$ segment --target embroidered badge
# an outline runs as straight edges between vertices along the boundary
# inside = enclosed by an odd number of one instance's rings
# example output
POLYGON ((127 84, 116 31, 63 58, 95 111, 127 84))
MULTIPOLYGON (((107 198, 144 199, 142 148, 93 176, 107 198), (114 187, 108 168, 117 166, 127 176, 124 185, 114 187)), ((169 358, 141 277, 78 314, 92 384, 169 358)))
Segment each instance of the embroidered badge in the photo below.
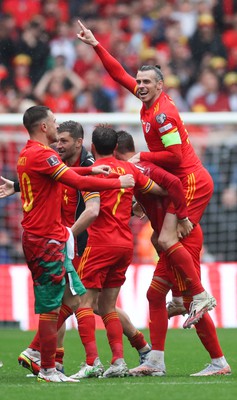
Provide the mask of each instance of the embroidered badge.
POLYGON ((52 167, 57 165, 61 163, 60 162, 56 155, 54 155, 50 156, 47 160, 48 164, 52 167))
POLYGON ((151 124, 148 122, 146 122, 145 129, 145 130, 147 134, 150 130, 151 124))
POLYGON ((159 113, 156 117, 156 121, 160 124, 163 124, 166 120, 167 116, 166 118, 166 114, 162 113, 160 115, 159 113))

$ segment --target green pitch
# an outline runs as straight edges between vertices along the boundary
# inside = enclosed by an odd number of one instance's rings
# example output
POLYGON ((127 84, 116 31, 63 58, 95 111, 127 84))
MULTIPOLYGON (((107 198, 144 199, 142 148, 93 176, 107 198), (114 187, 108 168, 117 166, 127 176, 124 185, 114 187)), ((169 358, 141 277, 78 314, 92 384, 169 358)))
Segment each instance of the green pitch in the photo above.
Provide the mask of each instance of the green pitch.
MULTIPOLYGON (((167 371, 167 377, 149 377, 137 378, 133 377, 123 378, 97 379, 93 378, 81 380, 79 384, 69 383, 56 384, 44 383, 38 383, 35 378, 25 377, 29 371, 18 365, 17 358, 20 352, 26 348, 35 332, 24 332, 17 330, 0 329, 0 360, 4 363, 0 370, 0 400, 24 400, 28 399, 37 400, 101 400, 215 400, 235 400, 237 392, 237 329, 219 329, 218 334, 224 352, 228 361, 232 368, 232 375, 228 376, 204 377, 192 378, 188 375, 203 369, 205 364, 209 362, 209 356, 199 342, 194 329, 188 330, 169 330, 166 345, 166 355, 165 359, 167 371)), ((67 375, 77 372, 84 357, 84 352, 76 330, 67 331, 65 343, 65 367, 67 375)), ((101 361, 107 366, 111 356, 104 331, 97 331, 97 338, 101 361)), ((138 356, 136 351, 130 347, 129 342, 124 337, 125 358, 129 368, 138 366, 138 356)), ((149 341, 148 333, 146 330, 145 335, 149 341)))

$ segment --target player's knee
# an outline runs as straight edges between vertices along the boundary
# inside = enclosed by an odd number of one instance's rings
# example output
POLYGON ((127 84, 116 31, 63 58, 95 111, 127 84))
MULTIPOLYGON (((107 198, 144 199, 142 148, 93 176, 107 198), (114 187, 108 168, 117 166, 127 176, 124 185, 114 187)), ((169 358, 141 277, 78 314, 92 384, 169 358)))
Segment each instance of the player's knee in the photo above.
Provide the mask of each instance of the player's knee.
MULTIPOLYGON (((153 280, 147 292, 147 298, 150 305, 152 304, 156 304, 157 305, 161 303, 166 302, 166 291, 160 290, 159 287, 154 287, 153 282, 156 282, 154 281, 153 280)), ((157 283, 154 284, 157 285, 157 283)))

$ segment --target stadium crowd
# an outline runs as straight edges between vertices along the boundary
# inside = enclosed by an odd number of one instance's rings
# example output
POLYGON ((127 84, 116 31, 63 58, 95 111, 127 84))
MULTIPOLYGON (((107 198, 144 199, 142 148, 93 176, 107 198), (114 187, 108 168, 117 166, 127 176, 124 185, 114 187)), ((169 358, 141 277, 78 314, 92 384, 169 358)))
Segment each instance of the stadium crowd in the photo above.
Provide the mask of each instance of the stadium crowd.
MULTIPOLYGON (((165 77, 165 90, 173 99, 179 111, 237 111, 237 6, 234 1, 210 0, 173 0, 167 1, 143 0, 137 1, 121 0, 68 0, 0 0, 0 113, 23 113, 30 105, 41 104, 48 106, 54 113, 107 112, 139 112, 140 102, 127 91, 109 77, 93 50, 79 41, 76 36, 78 29, 77 21, 79 17, 91 28, 99 41, 123 66, 127 72, 134 76, 139 66, 143 64, 159 64, 165 77)), ((219 159, 226 159, 227 152, 232 160, 227 172, 223 171, 220 160, 216 168, 217 188, 221 187, 224 192, 223 196, 216 195, 224 213, 227 210, 229 227, 237 208, 236 191, 236 166, 235 151, 227 145, 220 147, 217 151, 221 152, 219 159)), ((1 144, 1 175, 13 178, 16 153, 16 145, 9 143, 7 147, 1 144)), ((214 213, 204 221, 204 233, 210 231, 210 226, 217 232, 223 228, 223 221, 216 223, 214 213)), ((6 227, 12 230, 20 241, 19 219, 7 216, 6 227)), ((216 157, 216 149, 204 149, 202 157, 205 165, 216 157)), ((12 199, 7 201, 8 215, 15 215, 14 209, 18 207, 12 199)), ((216 254, 219 248, 214 242, 208 246, 211 253, 216 254)), ((237 257, 235 248, 230 248, 230 259, 234 261, 237 257)), ((4 228, 1 232, 5 243, 9 242, 4 228)), ((206 132, 206 128, 198 128, 198 135, 206 132)), ((231 236, 236 235, 236 229, 232 223, 231 236)), ((219 259, 227 258, 220 250, 219 259)), ((195 127, 190 127, 190 131, 195 132, 195 127)))
POLYGON ((94 52, 78 41, 76 35, 78 17, 90 27, 101 44, 114 55, 129 73, 133 75, 141 64, 160 64, 165 77, 166 90, 172 96, 180 111, 237 111, 236 93, 237 89, 237 7, 234 2, 186 0, 157 1, 153 0, 130 1, 104 0, 83 1, 48 0, 1 0, 0 5, 0 88, 1 112, 22 112, 31 103, 42 103, 50 107, 55 112, 91 112, 136 111, 138 107, 136 101, 109 78, 101 66, 94 52))

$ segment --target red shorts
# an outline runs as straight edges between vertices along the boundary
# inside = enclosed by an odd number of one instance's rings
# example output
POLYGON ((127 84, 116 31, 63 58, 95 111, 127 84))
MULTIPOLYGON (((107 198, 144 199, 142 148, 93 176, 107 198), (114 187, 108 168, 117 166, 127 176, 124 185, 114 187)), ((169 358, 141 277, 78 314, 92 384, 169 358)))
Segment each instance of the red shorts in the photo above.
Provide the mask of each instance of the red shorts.
POLYGON ((80 264, 77 272, 83 283, 86 288, 98 288, 96 289, 121 287, 126 279, 125 274, 129 265, 132 261, 133 253, 133 249, 121 247, 110 247, 95 246, 91 247, 86 247, 82 256, 80 264))
MULTIPOLYGON (((208 171, 203 167, 193 173, 188 175, 184 178, 181 179, 184 191, 188 209, 188 216, 191 222, 195 225, 199 223, 208 204, 213 194, 214 186, 212 178, 208 171)), ((166 211, 174 214, 176 213, 174 208, 171 204, 166 211)))
POLYGON ((78 270, 80 264, 81 258, 82 257, 77 254, 75 254, 74 259, 73 257, 72 263, 76 271, 78 270))

